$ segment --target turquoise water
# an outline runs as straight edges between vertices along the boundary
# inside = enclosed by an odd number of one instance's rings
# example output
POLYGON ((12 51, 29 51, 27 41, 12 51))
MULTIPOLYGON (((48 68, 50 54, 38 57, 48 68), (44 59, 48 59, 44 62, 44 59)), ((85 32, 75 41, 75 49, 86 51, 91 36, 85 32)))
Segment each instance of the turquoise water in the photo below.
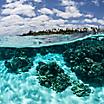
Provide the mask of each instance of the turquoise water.
MULTIPOLYGON (((63 42, 56 42, 58 43, 53 45, 51 44, 47 44, 40 47, 33 47, 34 43, 30 48, 31 44, 29 43, 31 39, 30 39, 27 44, 26 41, 21 45, 26 47, 20 47, 20 45, 23 41, 16 43, 12 48, 11 44, 14 40, 10 41, 9 39, 9 44, 7 48, 7 43, 5 43, 5 37, 3 45, 1 42, 0 53, 0 104, 54 104, 103 104, 104 102, 104 97, 103 76, 104 70, 103 72, 104 44, 104 34, 99 34, 97 35, 93 35, 79 38, 75 38, 69 41, 63 42), (73 82, 77 82, 78 84, 82 83, 84 84, 83 86, 79 86, 75 83, 73 82), (84 85, 88 86, 88 89, 84 89, 84 85), (48 77, 48 75, 52 75, 52 77, 48 77), (72 88, 76 88, 73 92, 72 88), (55 64, 54 66, 52 63, 53 61, 55 64), (44 76, 44 74, 45 70, 46 72, 44 76), (52 72, 50 71, 53 70, 52 72)), ((15 40, 20 40, 16 38, 15 38, 15 40)))

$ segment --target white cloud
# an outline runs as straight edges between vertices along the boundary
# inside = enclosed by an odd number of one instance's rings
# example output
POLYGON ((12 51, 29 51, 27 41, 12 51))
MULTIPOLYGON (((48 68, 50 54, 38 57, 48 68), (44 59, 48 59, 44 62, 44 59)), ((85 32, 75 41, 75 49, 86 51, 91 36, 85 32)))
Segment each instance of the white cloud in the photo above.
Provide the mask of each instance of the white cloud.
POLYGON ((61 5, 64 6, 65 10, 66 11, 62 11, 57 9, 53 9, 53 10, 56 15, 57 16, 61 17, 65 19, 68 19, 72 17, 81 17, 83 15, 79 10, 77 7, 76 2, 75 2, 71 0, 61 0, 61 5))
POLYGON ((67 0, 63 0, 61 1, 63 6, 64 6, 68 5, 69 1, 67 0))
MULTIPOLYGON (((24 2, 29 0, 6 0, 7 3, 10 3, 18 1, 23 3, 24 2)), ((42 0, 31 0, 38 3, 42 2, 42 0)))
POLYGON ((26 16, 30 17, 35 16, 34 7, 30 6, 32 5, 22 4, 18 3, 18 6, 16 2, 16 4, 12 3, 11 5, 7 5, 5 9, 2 10, 2 14, 9 15, 16 15, 17 14, 26 16), (13 4, 13 5, 12 6, 12 4, 13 4))
POLYGON ((44 22, 43 27, 42 25, 38 26, 37 27, 38 30, 44 29, 45 31, 47 29, 60 28, 64 25, 66 21, 62 19, 52 20, 54 19, 50 19, 44 22), (38 29, 38 27, 39 27, 39 28, 38 29))
POLYGON ((71 23, 79 23, 81 21, 77 20, 72 20, 71 23))
POLYGON ((83 1, 77 3, 81 6, 84 6, 85 4, 85 2, 81 2, 83 1))
POLYGON ((34 31, 43 30, 44 28, 44 30, 48 29, 57 28, 61 27, 65 25, 65 22, 67 22, 67 20, 60 19, 54 20, 46 15, 43 15, 31 18, 25 18, 25 19, 22 17, 18 15, 9 15, 11 16, 7 16, 1 19, 0 21, 0 25, 1 29, 0 30, 0 34, 7 34, 12 35, 10 34, 20 35, 20 34, 28 32, 29 30, 33 30, 34 28, 34 31))
POLYGON ((1 21, 0 21, 3 26, 18 25, 20 25, 24 24, 24 19, 21 17, 17 15, 9 15, 11 16, 7 16, 1 19, 1 21))
POLYGON ((92 20, 90 19, 84 19, 83 22, 92 23, 92 20))
POLYGON ((23 33, 25 33, 31 30, 31 28, 29 26, 25 25, 22 26, 18 25, 11 25, 13 26, 3 27, 0 26, 1 30, 0 28, 0 35, 19 35, 23 33))
POLYGON ((102 3, 104 3, 104 0, 102 0, 102 3))
POLYGON ((61 0, 61 4, 62 6, 75 5, 75 2, 71 0, 61 0))
POLYGON ((36 30, 44 29, 43 28, 45 29, 44 25, 49 21, 49 17, 45 15, 43 15, 31 18, 25 18, 25 19, 22 17, 18 15, 9 15, 11 16, 7 16, 1 19, 0 21, 0 25, 1 29, 0 30, 0 34, 3 34, 3 31, 5 35, 6 34, 8 33, 10 36, 10 32, 12 34, 20 35, 20 33, 23 34, 21 33, 25 33, 29 31, 29 30, 33 30, 34 28, 34 32, 36 30))
POLYGON ((92 14, 88 14, 84 15, 84 17, 93 18, 95 16, 92 14))
POLYGON ((14 1, 15 0, 6 0, 7 3, 10 3, 14 1))
POLYGON ((67 19, 73 17, 79 17, 83 15, 83 14, 80 13, 78 9, 74 6, 66 6, 65 8, 65 12, 61 11, 57 9, 53 9, 54 13, 56 13, 56 15, 65 19, 67 19))
POLYGON ((40 8, 42 9, 38 10, 40 13, 45 14, 53 14, 53 11, 47 8, 40 8))
POLYGON ((41 0, 32 0, 39 3, 43 1, 41 0))
POLYGON ((45 15, 40 15, 42 16, 39 16, 29 19, 26 24, 30 26, 38 27, 39 26, 43 24, 50 19, 49 18, 49 17, 45 15))
POLYGON ((4 4, 3 7, 4 9, 8 8, 12 9, 17 7, 18 5, 23 4, 21 2, 17 1, 16 2, 4 4))
POLYGON ((99 19, 97 22, 102 25, 104 25, 104 19, 99 19))
POLYGON ((101 5, 99 4, 99 0, 92 0, 92 3, 96 5, 97 6, 101 5))
MULTIPOLYGON (((77 6, 81 5, 83 5, 83 2, 79 2, 80 4, 78 5, 78 2, 73 1, 71 0, 60 0, 61 2, 59 6, 61 6, 63 7, 63 11, 55 8, 54 7, 50 9, 42 5, 40 9, 36 11, 34 6, 32 5, 34 4, 41 3, 45 3, 41 0, 10 0, 6 0, 6 4, 2 6, 2 8, 1 12, 3 16, 1 17, 0 15, 0 34, 6 34, 4 35, 11 34, 9 35, 14 34, 19 35, 23 33, 25 33, 31 30, 35 31, 42 30, 50 29, 55 28, 64 28, 62 29, 69 27, 75 27, 75 28, 83 26, 91 26, 91 23, 93 27, 94 26, 93 23, 104 25, 104 21, 103 19, 93 18, 95 17, 91 14, 89 14, 81 13, 81 12, 77 6), (29 3, 30 4, 26 4, 26 2, 24 1, 28 1, 29 3), (79 17, 83 16, 82 21, 79 17), (36 13, 38 13, 38 16, 36 16, 36 13), (31 4, 32 2, 36 2, 32 4, 31 4), (49 14, 51 15, 46 15, 49 14), (71 21, 70 19, 71 17, 71 21)), ((44 5, 46 4, 41 4, 44 5)))
POLYGON ((19 2, 23 3, 24 2, 28 0, 6 0, 7 3, 19 2))
POLYGON ((104 20, 102 19, 100 19, 94 18, 90 19, 87 18, 83 20, 83 22, 90 23, 94 23, 102 25, 104 25, 104 20))
POLYGON ((50 20, 47 22, 46 21, 46 25, 53 27, 51 26, 58 26, 56 25, 60 26, 64 24, 66 24, 64 23, 68 21, 66 20, 61 19, 53 20, 52 19, 50 20))
POLYGON ((14 35, 15 34, 16 35, 21 33, 22 32, 26 32, 26 28, 28 32, 29 26, 27 25, 25 25, 25 20, 21 17, 17 15, 9 15, 11 16, 7 16, 0 19, 0 35, 14 35))

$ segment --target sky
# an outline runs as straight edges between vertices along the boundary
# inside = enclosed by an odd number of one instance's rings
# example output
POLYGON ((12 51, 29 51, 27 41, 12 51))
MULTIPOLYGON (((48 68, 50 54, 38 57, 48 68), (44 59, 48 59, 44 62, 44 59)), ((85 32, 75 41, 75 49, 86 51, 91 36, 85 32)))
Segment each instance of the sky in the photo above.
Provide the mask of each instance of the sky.
POLYGON ((26 33, 31 30, 34 31, 36 31, 56 28, 73 28, 88 27, 95 26, 93 27, 99 26, 104 27, 104 0, 0 0, 0 35, 20 35, 24 33, 26 33))

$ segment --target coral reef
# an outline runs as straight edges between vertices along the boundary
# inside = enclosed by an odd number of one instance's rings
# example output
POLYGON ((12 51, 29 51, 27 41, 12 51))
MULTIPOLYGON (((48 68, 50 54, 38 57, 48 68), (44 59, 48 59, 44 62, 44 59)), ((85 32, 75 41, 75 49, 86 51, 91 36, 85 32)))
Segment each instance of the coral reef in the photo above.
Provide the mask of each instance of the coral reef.
POLYGON ((0 60, 4 60, 11 59, 14 55, 14 50, 16 49, 12 48, 14 49, 10 48, 12 49, 8 48, 4 48, 0 47, 0 60))
POLYGON ((16 57, 29 57, 27 58, 31 57, 36 56, 36 54, 37 50, 33 48, 8 48, 0 47, 0 60, 6 60, 10 59, 15 56, 16 57))
POLYGON ((31 58, 19 57, 13 57, 13 58, 7 61, 5 61, 5 65, 8 69, 9 72, 14 73, 19 73, 28 71, 33 65, 33 62, 31 58))
POLYGON ((33 65, 33 58, 36 54, 36 49, 30 48, 0 48, 0 60, 5 60, 5 65, 8 69, 8 72, 15 73, 27 72, 33 65))
POLYGON ((63 69, 59 67, 57 63, 55 62, 51 62, 47 64, 42 62, 40 62, 36 69, 38 73, 38 77, 40 85, 44 86, 48 88, 51 88, 57 92, 61 92, 65 90, 67 87, 71 85, 70 78, 69 76, 65 74, 63 69))
POLYGON ((36 56, 36 49, 32 48, 16 48, 14 52, 15 52, 15 56, 18 57, 29 57, 27 58, 32 57, 36 56))
POLYGON ((50 88, 57 92, 61 92, 65 90, 68 86, 72 86, 71 89, 73 92, 73 94, 75 94, 79 97, 89 96, 91 92, 91 90, 88 85, 84 85, 84 83, 80 83, 79 81, 72 81, 74 80, 70 79, 70 75, 69 77, 67 74, 65 74, 63 69, 59 67, 57 63, 55 62, 51 62, 47 64, 42 62, 39 62, 39 64, 36 69, 38 74, 38 77, 40 85, 44 86, 48 88, 50 88))
POLYGON ((88 85, 86 85, 83 83, 78 81, 74 81, 73 84, 72 88, 70 89, 74 92, 72 93, 75 94, 79 97, 89 96, 91 92, 91 90, 88 85))
POLYGON ((64 51, 63 55, 67 65, 70 66, 72 71, 76 73, 77 77, 83 81, 83 82, 88 83, 94 86, 102 86, 104 83, 104 39, 103 39, 99 41, 98 38, 98 37, 94 38, 89 38, 85 40, 79 41, 74 43, 74 47, 71 46, 70 45, 66 51, 64 51))

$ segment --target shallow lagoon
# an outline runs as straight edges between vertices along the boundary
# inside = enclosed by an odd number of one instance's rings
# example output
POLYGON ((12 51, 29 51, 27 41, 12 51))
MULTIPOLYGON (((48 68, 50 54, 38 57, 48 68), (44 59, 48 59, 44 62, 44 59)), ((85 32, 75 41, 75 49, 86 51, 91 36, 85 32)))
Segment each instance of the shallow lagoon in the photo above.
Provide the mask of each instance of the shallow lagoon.
MULTIPOLYGON (((91 90, 91 91, 89 96, 79 97, 75 94, 74 95, 71 89, 72 86, 68 86, 64 91, 58 93, 50 87, 50 88, 40 85, 36 68, 39 64, 39 62, 49 63, 54 61, 55 62, 56 62, 59 67, 63 69, 65 74, 69 76, 72 81, 74 80, 82 82, 78 75, 77 76, 76 72, 71 70, 71 64, 67 63, 65 59, 65 55, 63 55, 67 49, 72 50, 73 50, 74 53, 77 49, 82 49, 80 48, 81 44, 84 47, 89 46, 88 48, 90 51, 92 46, 94 48, 98 46, 103 46, 104 39, 103 38, 104 34, 99 34, 95 35, 91 35, 82 37, 82 35, 80 36, 66 36, 59 38, 61 36, 54 36, 54 38, 46 37, 35 37, 20 37, 16 36, 12 37, 13 36, 2 37, 1 35, 0 52, 0 100, 0 104, 50 104, 48 103, 55 104, 103 104, 104 102, 104 88, 102 84, 98 86, 88 85, 91 90), (12 66, 12 68, 6 66, 5 62, 14 62, 14 57, 23 57, 20 59, 27 59, 26 63, 29 58, 30 61, 31 59, 33 64, 28 67, 28 70, 24 71, 18 70, 21 72, 19 73, 18 73, 11 69, 15 67, 12 66), (54 39, 52 40, 57 40, 55 41, 50 43, 50 40, 54 39), (58 39, 61 41, 57 41, 58 39), (89 45, 91 43, 91 47, 89 45), (49 42, 48 39, 48 38, 49 38, 49 42), (10 72, 13 71, 15 72, 10 72)), ((21 69, 22 66, 15 68, 16 70, 21 69)), ((14 64, 10 63, 10 64, 15 66, 17 64, 14 64)), ((83 83, 87 84, 91 83, 85 82, 83 83)), ((19 66, 18 63, 17 66, 19 66)), ((99 77, 101 76, 96 76, 99 77)))

